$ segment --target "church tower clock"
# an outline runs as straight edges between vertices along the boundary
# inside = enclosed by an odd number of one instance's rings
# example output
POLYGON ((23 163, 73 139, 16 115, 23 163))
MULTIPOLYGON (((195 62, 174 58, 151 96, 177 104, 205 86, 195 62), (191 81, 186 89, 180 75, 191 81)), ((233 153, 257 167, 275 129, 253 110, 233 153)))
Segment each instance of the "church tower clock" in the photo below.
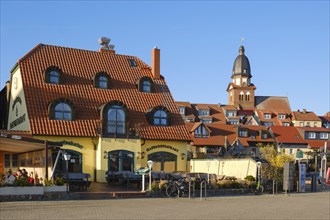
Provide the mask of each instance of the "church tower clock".
POLYGON ((255 99, 254 92, 256 88, 251 82, 251 77, 252 79, 250 64, 248 59, 245 55, 245 50, 244 46, 240 46, 239 50, 239 54, 236 58, 233 67, 232 74, 231 79, 232 77, 232 82, 228 85, 227 89, 228 95, 228 105, 232 105, 240 109, 249 109, 254 108, 255 99))

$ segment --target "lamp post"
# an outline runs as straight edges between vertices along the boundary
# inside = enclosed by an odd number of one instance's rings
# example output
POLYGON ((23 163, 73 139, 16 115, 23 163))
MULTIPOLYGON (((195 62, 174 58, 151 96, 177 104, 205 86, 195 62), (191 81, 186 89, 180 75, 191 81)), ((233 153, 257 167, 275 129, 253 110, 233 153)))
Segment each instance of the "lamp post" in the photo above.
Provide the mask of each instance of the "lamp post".
POLYGON ((63 155, 64 159, 66 162, 66 171, 67 185, 67 192, 69 192, 69 181, 68 168, 69 170, 68 163, 69 159, 70 161, 71 155, 67 153, 64 153, 63 155))
POLYGON ((151 191, 151 172, 153 164, 153 161, 149 160, 147 162, 149 169, 149 191, 151 191))

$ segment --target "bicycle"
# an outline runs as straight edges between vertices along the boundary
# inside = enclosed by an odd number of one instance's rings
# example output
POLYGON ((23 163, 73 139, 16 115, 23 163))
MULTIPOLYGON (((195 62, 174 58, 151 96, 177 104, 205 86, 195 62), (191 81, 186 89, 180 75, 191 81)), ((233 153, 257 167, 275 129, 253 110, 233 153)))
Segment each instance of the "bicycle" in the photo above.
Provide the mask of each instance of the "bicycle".
POLYGON ((166 193, 168 197, 172 198, 183 197, 188 196, 189 192, 189 186, 187 180, 188 179, 181 178, 183 179, 175 180, 169 180, 168 185, 166 189, 166 193))
POLYGON ((270 180, 261 180, 260 182, 260 179, 257 183, 256 187, 254 188, 253 186, 252 191, 252 192, 256 194, 257 195, 259 195, 265 192, 272 193, 273 191, 272 185, 270 180))

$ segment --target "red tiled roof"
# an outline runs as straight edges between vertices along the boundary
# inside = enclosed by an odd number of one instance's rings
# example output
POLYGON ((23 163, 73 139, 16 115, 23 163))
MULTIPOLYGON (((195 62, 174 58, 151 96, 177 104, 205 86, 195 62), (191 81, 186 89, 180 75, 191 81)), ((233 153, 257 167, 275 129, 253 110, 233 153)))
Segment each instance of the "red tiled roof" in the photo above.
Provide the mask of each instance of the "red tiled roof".
POLYGON ((330 141, 328 140, 329 141, 325 140, 306 140, 306 141, 309 145, 310 148, 317 149, 323 148, 324 150, 325 142, 327 142, 327 149, 330 149, 330 141))
POLYGON ((303 144, 307 144, 307 143, 303 138, 299 132, 296 127, 292 126, 271 126, 270 128, 274 135, 277 142, 286 143, 292 143, 303 144))
POLYGON ((308 131, 317 132, 330 132, 330 129, 329 128, 319 127, 297 127, 298 130, 308 131))
POLYGON ((194 105, 196 109, 201 110, 209 110, 210 109, 208 105, 206 104, 196 104, 194 105))
MULTIPOLYGON (((225 145, 226 135, 229 142, 229 143, 233 143, 236 139, 237 137, 235 127, 238 127, 234 125, 226 125, 218 123, 206 123, 208 124, 204 124, 211 132, 209 137, 203 138, 196 138, 195 139, 193 131, 191 134, 191 138, 193 141, 192 145, 197 146, 223 146, 225 145)), ((192 130, 194 123, 186 123, 188 130, 192 130)))
POLYGON ((268 96, 255 96, 255 107, 260 110, 270 110, 277 111, 283 113, 290 113, 291 111, 290 105, 287 97, 268 96))
POLYGON ((99 108, 100 106, 113 100, 120 100, 128 107, 127 120, 130 127, 137 127, 137 131, 142 138, 149 139, 174 140, 189 140, 190 136, 174 102, 174 101, 163 77, 159 79, 154 79, 151 72, 151 68, 137 57, 133 56, 114 54, 39 44, 18 62, 21 71, 32 135, 88 136, 97 136, 100 125, 100 115, 99 108), (48 106, 50 102, 59 98, 66 98, 70 100, 76 110, 76 117, 74 121, 49 120, 48 115, 48 106), (147 111, 157 106, 164 106, 169 110, 171 125, 166 127, 149 125, 145 116, 147 111), (43 73, 49 66, 56 66, 63 71, 63 84, 57 85, 44 83, 43 73), (94 75, 102 70, 110 75, 111 89, 99 89, 94 87, 91 81, 94 75), (156 90, 152 93, 143 93, 138 91, 136 87, 136 82, 144 76, 152 77, 156 90), (131 67, 127 59, 133 59, 137 62, 137 67, 131 67))
POLYGON ((293 116, 293 120, 302 121, 321 121, 321 120, 314 112, 302 111, 294 111, 292 112, 293 116))
POLYGON ((238 110, 235 106, 231 105, 226 105, 221 107, 225 110, 234 110, 232 111, 236 110, 237 111, 238 110))
POLYGON ((265 126, 243 125, 245 126, 240 126, 240 128, 247 129, 249 134, 248 137, 239 137, 239 139, 242 145, 246 147, 253 145, 254 145, 257 143, 273 143, 274 141, 274 140, 270 134, 265 126), (267 138, 263 139, 261 135, 259 134, 260 130, 263 133, 267 133, 267 138))

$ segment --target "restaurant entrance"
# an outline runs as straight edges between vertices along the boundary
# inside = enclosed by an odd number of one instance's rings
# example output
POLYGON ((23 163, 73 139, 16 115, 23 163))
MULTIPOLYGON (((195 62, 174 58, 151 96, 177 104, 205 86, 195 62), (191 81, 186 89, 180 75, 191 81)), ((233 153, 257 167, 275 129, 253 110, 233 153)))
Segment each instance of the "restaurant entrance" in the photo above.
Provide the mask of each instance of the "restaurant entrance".
POLYGON ((153 167, 152 166, 153 171, 159 171, 172 172, 177 170, 177 155, 171 153, 165 152, 158 152, 148 155, 148 160, 152 160, 154 162, 153 167))

